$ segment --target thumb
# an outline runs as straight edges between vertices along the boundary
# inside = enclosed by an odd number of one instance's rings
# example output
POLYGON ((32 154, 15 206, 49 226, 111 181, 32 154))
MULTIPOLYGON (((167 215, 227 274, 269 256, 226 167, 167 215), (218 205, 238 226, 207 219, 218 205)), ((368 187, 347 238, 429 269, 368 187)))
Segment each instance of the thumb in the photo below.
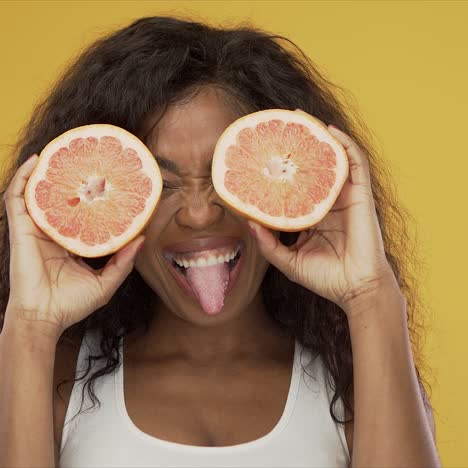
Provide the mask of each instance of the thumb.
POLYGON ((134 265, 136 255, 143 246, 145 240, 145 236, 139 236, 122 249, 117 252, 108 262, 102 270, 98 277, 102 287, 104 298, 107 304, 115 292, 132 270, 134 265))
POLYGON ((277 238, 273 234, 270 230, 248 219, 247 224, 252 236, 257 240, 257 244, 262 254, 266 260, 282 272, 288 279, 293 280, 295 275, 297 254, 286 246, 277 238))

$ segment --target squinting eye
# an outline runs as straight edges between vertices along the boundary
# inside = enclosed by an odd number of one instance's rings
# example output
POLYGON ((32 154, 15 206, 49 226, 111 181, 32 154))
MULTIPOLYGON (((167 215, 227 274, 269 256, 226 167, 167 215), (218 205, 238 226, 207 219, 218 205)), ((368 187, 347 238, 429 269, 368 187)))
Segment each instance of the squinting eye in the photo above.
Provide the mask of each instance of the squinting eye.
POLYGON ((174 190, 178 188, 178 187, 165 181, 163 181, 163 189, 170 190, 174 190))

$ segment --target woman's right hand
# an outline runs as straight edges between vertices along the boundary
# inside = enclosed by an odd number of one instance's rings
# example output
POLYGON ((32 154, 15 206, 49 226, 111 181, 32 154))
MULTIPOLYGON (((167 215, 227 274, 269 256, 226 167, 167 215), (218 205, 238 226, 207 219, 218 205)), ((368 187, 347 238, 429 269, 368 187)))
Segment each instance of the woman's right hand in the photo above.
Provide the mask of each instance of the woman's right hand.
POLYGON ((85 318, 109 301, 117 289, 132 270, 135 257, 144 237, 139 236, 112 256, 104 268, 95 271, 76 255, 69 252, 40 230, 29 215, 24 200, 24 192, 26 184, 38 160, 35 154, 18 169, 4 195, 9 228, 10 250, 10 293, 5 322, 18 320, 50 329, 51 325, 58 338, 65 329, 85 318))

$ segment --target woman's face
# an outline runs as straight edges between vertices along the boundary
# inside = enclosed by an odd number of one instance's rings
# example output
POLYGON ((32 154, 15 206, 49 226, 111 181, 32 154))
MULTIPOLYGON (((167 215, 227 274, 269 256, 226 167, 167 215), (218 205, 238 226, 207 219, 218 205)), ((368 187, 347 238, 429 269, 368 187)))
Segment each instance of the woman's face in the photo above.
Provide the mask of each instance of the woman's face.
POLYGON ((200 324, 208 324, 225 322, 233 319, 247 309, 257 294, 268 265, 260 253, 247 228, 246 220, 229 209, 214 191, 211 178, 211 161, 217 141, 223 131, 238 117, 224 104, 218 91, 213 88, 206 88, 187 103, 171 106, 153 129, 146 144, 158 160, 165 186, 158 207, 145 231, 146 237, 145 246, 137 257, 136 268, 150 287, 154 290, 169 310, 184 320, 200 324))

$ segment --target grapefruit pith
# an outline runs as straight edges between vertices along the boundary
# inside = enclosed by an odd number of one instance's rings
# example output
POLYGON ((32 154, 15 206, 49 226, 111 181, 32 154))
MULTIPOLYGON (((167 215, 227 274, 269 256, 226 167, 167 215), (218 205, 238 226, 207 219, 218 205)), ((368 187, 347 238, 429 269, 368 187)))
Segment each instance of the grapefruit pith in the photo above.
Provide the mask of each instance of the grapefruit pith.
POLYGON ((280 109, 270 109, 253 113, 239 118, 226 129, 218 140, 214 153, 212 167, 213 185, 219 196, 232 208, 243 215, 273 229, 284 231, 298 231, 306 229, 318 223, 332 207, 348 176, 348 158, 344 148, 320 121, 305 113, 280 109))
POLYGON ((104 124, 93 124, 72 129, 54 139, 42 151, 25 188, 25 202, 31 217, 40 229, 55 241, 69 251, 83 257, 98 257, 117 251, 127 244, 145 228, 160 199, 162 183, 159 167, 149 149, 135 136, 120 127, 104 124))

